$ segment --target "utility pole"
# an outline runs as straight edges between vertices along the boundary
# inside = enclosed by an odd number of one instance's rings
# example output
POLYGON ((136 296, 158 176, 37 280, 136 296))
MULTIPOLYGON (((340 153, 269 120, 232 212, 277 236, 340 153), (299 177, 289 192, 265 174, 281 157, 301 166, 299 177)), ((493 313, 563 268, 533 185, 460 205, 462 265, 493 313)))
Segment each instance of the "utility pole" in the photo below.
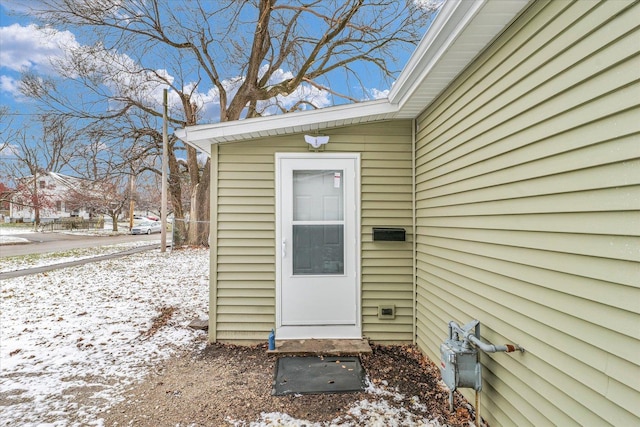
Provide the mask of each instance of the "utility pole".
POLYGON ((161 209, 161 252, 166 252, 167 229, 166 231, 167 223, 167 178, 168 156, 167 152, 168 150, 168 126, 167 122, 168 120, 167 116, 168 114, 167 89, 165 88, 163 92, 163 140, 162 163, 161 209))
POLYGON ((135 204, 133 196, 134 190, 134 171, 132 166, 132 172, 130 176, 130 192, 129 196, 130 200, 129 205, 129 230, 131 231, 134 225, 134 204, 135 204))

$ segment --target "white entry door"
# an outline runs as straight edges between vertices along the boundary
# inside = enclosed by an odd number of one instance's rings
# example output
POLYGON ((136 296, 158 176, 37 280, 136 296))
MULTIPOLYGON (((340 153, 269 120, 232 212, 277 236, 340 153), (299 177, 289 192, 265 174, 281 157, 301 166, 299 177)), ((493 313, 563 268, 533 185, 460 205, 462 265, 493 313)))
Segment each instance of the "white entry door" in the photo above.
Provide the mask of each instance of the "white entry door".
POLYGON ((276 335, 279 339, 326 338, 361 338, 359 263, 359 156, 355 154, 338 154, 311 153, 307 154, 276 154, 277 172, 277 300, 277 328, 276 335))

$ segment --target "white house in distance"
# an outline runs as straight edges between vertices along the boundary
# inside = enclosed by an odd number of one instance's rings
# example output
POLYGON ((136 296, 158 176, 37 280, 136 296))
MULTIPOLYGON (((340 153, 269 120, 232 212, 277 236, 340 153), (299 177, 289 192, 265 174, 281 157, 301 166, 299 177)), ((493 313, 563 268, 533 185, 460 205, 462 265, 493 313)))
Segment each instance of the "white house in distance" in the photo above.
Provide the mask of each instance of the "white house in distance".
POLYGON ((40 200, 40 220, 45 222, 61 218, 77 217, 85 219, 90 219, 90 213, 83 207, 72 201, 73 193, 80 190, 86 180, 54 172, 42 172, 36 176, 35 190, 33 189, 33 176, 24 177, 19 182, 27 188, 22 191, 18 188, 11 201, 9 216, 13 219, 21 219, 26 222, 32 222, 35 218, 35 210, 29 201, 32 193, 36 191, 40 200))
MULTIPOLYGON (((482 415, 493 426, 640 426, 640 3, 636 1, 450 0, 445 3, 386 99, 293 114, 190 127, 176 132, 181 139, 211 156, 211 231, 209 341, 247 343, 263 342, 274 327, 277 339, 366 338, 379 343, 413 343, 428 357, 437 362, 451 320, 463 325, 476 318, 482 325, 481 338, 494 344, 517 343, 527 352, 482 354, 482 415), (328 135, 328 143, 315 149, 304 136, 328 135), (393 238, 376 238, 380 229, 399 229, 393 238)), ((459 390, 473 400, 471 388, 459 390)))

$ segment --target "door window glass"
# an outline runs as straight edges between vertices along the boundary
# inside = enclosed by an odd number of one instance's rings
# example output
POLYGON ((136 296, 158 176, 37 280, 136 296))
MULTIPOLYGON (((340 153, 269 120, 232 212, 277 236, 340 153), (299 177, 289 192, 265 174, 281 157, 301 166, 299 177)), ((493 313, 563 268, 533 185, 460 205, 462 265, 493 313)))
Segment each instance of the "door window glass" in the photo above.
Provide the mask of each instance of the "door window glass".
POLYGON ((293 275, 319 275, 344 274, 344 197, 342 180, 344 175, 343 170, 293 170, 293 177, 293 254, 293 275))
POLYGON ((344 234, 343 225, 293 225, 293 275, 303 275, 344 274, 344 234))
POLYGON ((294 199, 293 216, 293 221, 328 221, 335 220, 342 221, 344 217, 343 206, 343 187, 342 182, 343 172, 340 170, 324 170, 320 171, 312 170, 295 170, 293 173, 293 195, 294 199))

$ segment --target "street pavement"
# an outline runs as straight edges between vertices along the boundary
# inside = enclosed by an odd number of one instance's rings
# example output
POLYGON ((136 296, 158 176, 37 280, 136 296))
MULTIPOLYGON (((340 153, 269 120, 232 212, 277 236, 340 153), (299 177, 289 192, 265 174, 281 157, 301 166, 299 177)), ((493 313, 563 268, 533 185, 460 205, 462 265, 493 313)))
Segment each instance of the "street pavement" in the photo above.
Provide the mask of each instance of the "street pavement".
MULTIPOLYGON (((29 241, 29 243, 21 244, 16 244, 0 245, 0 257, 17 256, 33 254, 40 254, 52 252, 56 252, 89 247, 112 245, 137 241, 159 242, 160 238, 160 234, 144 235, 133 235, 125 234, 110 236, 98 236, 80 235, 52 232, 34 232, 36 233, 15 234, 15 236, 29 241)), ((171 235, 167 235, 167 240, 169 243, 171 235)), ((12 236, 10 233, 6 236, 12 236)))

